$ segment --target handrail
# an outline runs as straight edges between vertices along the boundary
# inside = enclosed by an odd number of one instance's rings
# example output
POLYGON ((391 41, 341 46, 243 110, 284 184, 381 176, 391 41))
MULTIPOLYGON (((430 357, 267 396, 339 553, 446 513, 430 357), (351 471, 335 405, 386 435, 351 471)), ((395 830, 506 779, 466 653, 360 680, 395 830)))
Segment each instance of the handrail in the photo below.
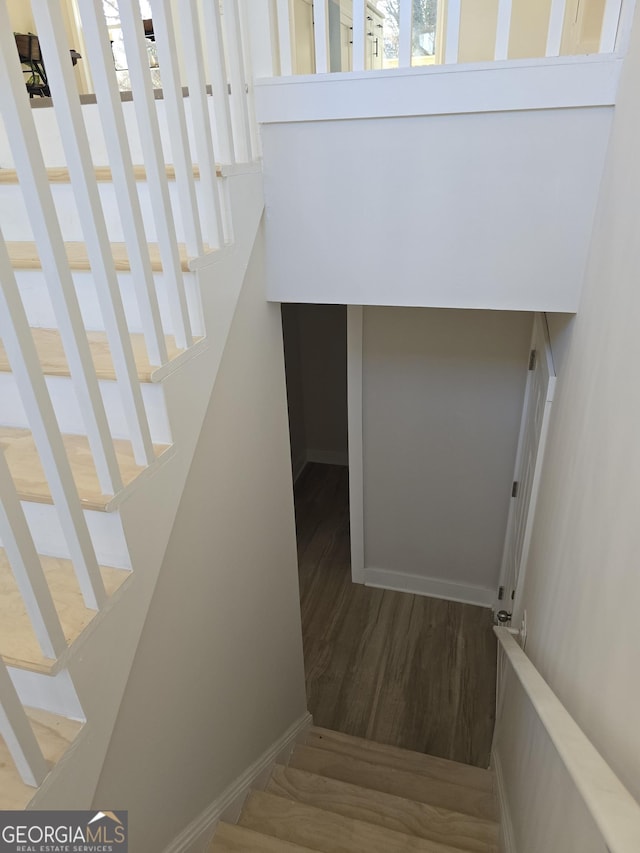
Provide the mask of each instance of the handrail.
POLYGON ((611 853, 636 853, 640 848, 640 806, 589 740, 506 628, 495 626, 494 631, 507 658, 589 811, 611 853))

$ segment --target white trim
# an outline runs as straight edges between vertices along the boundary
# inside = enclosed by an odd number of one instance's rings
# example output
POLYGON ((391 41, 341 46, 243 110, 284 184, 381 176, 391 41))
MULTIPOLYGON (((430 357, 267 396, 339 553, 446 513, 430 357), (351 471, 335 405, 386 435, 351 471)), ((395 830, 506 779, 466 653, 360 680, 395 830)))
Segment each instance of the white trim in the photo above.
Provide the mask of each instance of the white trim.
POLYGON ((340 451, 313 449, 307 449, 306 454, 306 462, 334 465, 349 466, 349 457, 347 451, 340 451))
POLYGON ((363 575, 365 586, 374 587, 443 599, 462 603, 491 608, 493 604, 495 593, 493 589, 449 581, 437 578, 427 577, 377 568, 363 568, 363 575))
POLYGON ((500 833, 500 839, 499 848, 502 853, 517 853, 515 841, 515 836, 508 801, 505 781, 500 759, 498 752, 494 750, 492 753, 492 767, 495 775, 496 785, 496 794, 498 802, 500 833))
POLYGON ((418 68, 299 76, 287 78, 270 78, 257 81, 255 88, 257 120, 262 123, 271 123, 496 112, 615 105, 622 58, 615 54, 581 57, 560 57, 535 60, 508 60, 500 62, 431 66, 418 68))
POLYGON ((165 848, 164 853, 191 853, 204 848, 203 844, 212 838, 217 822, 224 816, 228 818, 239 812, 247 795, 256 782, 279 761, 287 761, 294 745, 312 724, 312 717, 307 711, 250 766, 239 776, 165 848))
POLYGON ((349 484, 351 563, 352 583, 364 583, 364 477, 363 442, 363 307, 349 305, 347 309, 347 369, 349 484))

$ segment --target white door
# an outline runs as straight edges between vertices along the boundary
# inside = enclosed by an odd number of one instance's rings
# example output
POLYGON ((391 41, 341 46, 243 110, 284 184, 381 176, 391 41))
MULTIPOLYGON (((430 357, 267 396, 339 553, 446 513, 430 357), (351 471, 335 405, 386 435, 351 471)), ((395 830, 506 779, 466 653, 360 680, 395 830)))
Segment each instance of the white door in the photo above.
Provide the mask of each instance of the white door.
POLYGON ((496 609, 512 612, 517 603, 518 588, 522 581, 528 555, 552 402, 556 380, 545 315, 535 314, 529 368, 516 462, 516 466, 502 564, 499 597, 496 609))

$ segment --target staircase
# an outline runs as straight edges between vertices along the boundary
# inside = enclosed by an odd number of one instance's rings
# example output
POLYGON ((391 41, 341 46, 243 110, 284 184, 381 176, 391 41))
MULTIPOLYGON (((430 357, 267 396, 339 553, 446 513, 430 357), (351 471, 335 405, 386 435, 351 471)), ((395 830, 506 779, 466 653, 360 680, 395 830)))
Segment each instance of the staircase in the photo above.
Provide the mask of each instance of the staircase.
POLYGON ((235 5, 230 3, 223 23, 218 4, 183 17, 179 47, 169 5, 153 2, 158 51, 163 57, 163 93, 152 92, 141 20, 123 3, 122 22, 135 102, 120 98, 102 5, 85 0, 79 2, 98 104, 80 105, 57 3, 32 3, 54 102, 34 110, 24 86, 6 0, 0 0, 0 543, 0 809, 90 807, 224 350, 263 210, 261 169, 252 152, 246 99, 227 96, 227 83, 213 91, 205 72, 224 80, 230 63, 234 86, 243 61, 229 62, 224 49, 243 51, 235 5), (188 96, 181 85, 176 56, 186 55, 188 96))
POLYGON ((276 765, 264 790, 251 790, 236 824, 219 823, 210 849, 212 853, 275 853, 313 850, 328 853, 387 853, 391 851, 423 851, 427 853, 453 853, 458 850, 491 853, 498 850, 497 807, 491 771, 368 741, 313 726, 294 749, 287 766, 276 765))

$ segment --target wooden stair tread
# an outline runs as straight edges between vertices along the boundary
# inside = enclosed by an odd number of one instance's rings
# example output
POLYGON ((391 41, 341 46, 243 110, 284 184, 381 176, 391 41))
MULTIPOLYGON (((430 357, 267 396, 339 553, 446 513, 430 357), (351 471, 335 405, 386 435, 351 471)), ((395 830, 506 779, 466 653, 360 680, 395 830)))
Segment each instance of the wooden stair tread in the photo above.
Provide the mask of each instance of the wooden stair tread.
POLYGON ((369 762, 329 750, 302 745, 296 745, 289 763, 291 767, 397 796, 407 799, 489 820, 496 820, 497 814, 494 792, 478 790, 420 774, 369 762))
MULTIPOLYGON (((6 665, 43 673, 51 673, 56 661, 43 656, 9 563, 5 550, 0 547, 0 654, 6 665)), ((67 643, 71 645, 89 625, 96 613, 85 606, 77 581, 72 562, 61 558, 41 556, 40 560, 58 613, 67 643)), ((128 571, 107 567, 101 567, 101 573, 108 597, 113 595, 130 575, 128 571)))
MULTIPOLYGON (((70 184, 70 174, 67 167, 58 166, 45 169, 49 183, 70 184)), ((10 185, 20 183, 15 169, 0 169, 0 184, 10 185)), ((112 181, 112 174, 109 166, 96 166, 94 170, 95 177, 97 182, 108 183, 112 181)), ((147 180, 146 170, 143 165, 133 165, 134 180, 142 182, 147 180)), ((174 181, 176 177, 175 167, 167 163, 165 169, 168 181, 174 181)), ((199 165, 193 165, 192 171, 195 181, 200 179, 199 165)), ((218 165, 215 172, 219 178, 223 176, 222 167, 218 165)))
MULTIPOLYGON (((77 736, 83 724, 58 715, 35 709, 25 709, 46 761, 52 766, 57 763, 77 736)), ((23 810, 33 797, 37 789, 26 785, 22 782, 4 741, 0 735, 0 810, 23 810)))
MULTIPOLYGON (((7 241, 7 247, 12 266, 16 270, 32 270, 41 269, 41 264, 37 249, 36 243, 32 241, 7 241)), ((90 271, 90 266, 86 245, 82 242, 65 242, 67 257, 70 269, 74 271, 90 271)), ((119 272, 127 272, 131 271, 126 244, 121 242, 110 243, 115 269, 119 272)), ((152 269, 156 273, 162 271, 162 264, 159 243, 148 243, 148 251, 152 269)), ((185 244, 178 244, 181 265, 181 269, 185 272, 189 271, 189 260, 185 244)), ((210 250, 205 246, 205 252, 210 250)))
POLYGON ((414 836, 476 853, 498 853, 499 831, 497 823, 410 800, 288 767, 277 765, 266 788, 266 792, 329 811, 414 836))
POLYGON ((249 795, 239 819, 239 824, 250 829, 326 853, 390 853, 460 853, 458 849, 357 820, 259 791, 254 791, 249 795))
MULTIPOLYGON (((53 504, 48 484, 43 471, 32 434, 28 429, 0 426, 0 449, 4 453, 18 493, 22 500, 53 504)), ((63 440, 82 506, 87 509, 105 511, 114 496, 102 494, 87 436, 63 434, 63 440)), ((114 439, 113 443, 124 486, 128 485, 146 469, 135 462, 131 442, 123 439, 114 439)), ((157 457, 169 448, 165 445, 153 445, 157 457)))
POLYGON ((220 822, 217 827, 212 844, 209 849, 211 853, 310 853, 310 848, 303 847, 272 836, 259 833, 241 826, 220 822))
MULTIPOLYGON (((59 329, 32 328, 31 333, 39 358, 43 373, 50 376, 70 376, 70 373, 59 329)), ((106 380, 116 380, 116 375, 106 333, 102 331, 88 331, 86 334, 97 377, 106 380)), ((131 333, 130 338, 138 377, 141 382, 150 382, 153 374, 158 368, 151 365, 148 357, 144 336, 139 333, 131 333)), ((165 338, 169 360, 171 361, 186 351, 177 347, 173 336, 166 335, 165 338)), ((0 372, 11 372, 11 366, 5 350, 0 339, 0 372)))
POLYGON ((372 763, 420 774, 436 779, 489 792, 494 792, 493 775, 489 770, 414 751, 383 744, 335 731, 314 726, 309 729, 305 739, 305 744, 312 747, 330 750, 372 763))

